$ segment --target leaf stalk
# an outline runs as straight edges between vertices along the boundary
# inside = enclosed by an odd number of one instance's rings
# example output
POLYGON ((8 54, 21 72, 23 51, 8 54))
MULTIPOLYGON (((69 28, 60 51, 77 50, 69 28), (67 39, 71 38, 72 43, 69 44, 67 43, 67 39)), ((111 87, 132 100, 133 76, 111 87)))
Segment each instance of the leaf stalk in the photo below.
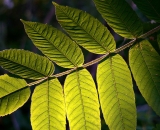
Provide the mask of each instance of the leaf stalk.
MULTIPOLYGON (((134 42, 138 39, 142 38, 144 39, 156 32, 160 30, 160 25, 151 30, 143 34, 137 38, 131 39, 131 41, 124 45, 114 50, 113 52, 107 53, 98 58, 91 61, 82 65, 83 66, 73 68, 69 70, 56 74, 50 76, 50 77, 54 77, 56 78, 61 77, 70 73, 77 69, 83 67, 81 68, 85 68, 89 66, 90 66, 99 62, 109 55, 111 53, 118 53, 129 47, 133 45, 134 42)), ((49 78, 47 77, 45 77, 41 79, 30 83, 26 86, 32 86, 42 82, 47 79, 49 78)))

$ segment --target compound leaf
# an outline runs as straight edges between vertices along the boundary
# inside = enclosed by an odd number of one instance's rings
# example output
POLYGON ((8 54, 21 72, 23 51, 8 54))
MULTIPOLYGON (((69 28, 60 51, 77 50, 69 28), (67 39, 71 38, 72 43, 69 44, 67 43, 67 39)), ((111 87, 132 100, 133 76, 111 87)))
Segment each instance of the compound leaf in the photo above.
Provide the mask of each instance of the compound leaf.
POLYGON ((25 29, 26 32, 35 45, 41 50, 43 54, 44 54, 49 58, 55 62, 56 64, 65 68, 71 68, 75 67, 80 66, 83 64, 84 60, 83 54, 81 50, 77 44, 75 43, 68 37, 63 33, 55 28, 54 28, 51 26, 46 24, 42 24, 37 22, 32 22, 21 20, 23 22, 25 29))
POLYGON ((54 71, 54 66, 51 61, 50 61, 46 58, 37 54, 28 51, 16 49, 10 49, 8 50, 0 51, 0 64, 2 67, 10 72, 20 76, 24 78, 35 79, 39 79, 43 77, 50 76, 54 71))
POLYGON ((133 0, 134 2, 141 11, 149 18, 158 22, 160 22, 160 11, 159 4, 159 0, 133 0))
POLYGON ((131 70, 133 74, 133 76, 142 95, 148 103, 159 116, 160 114, 160 79, 160 57, 158 54, 149 42, 150 41, 144 40, 139 43, 135 45, 130 49, 129 54, 129 62, 131 70))
POLYGON ((32 96, 31 109, 31 122, 33 130, 63 130, 67 129, 65 127, 66 122, 65 109, 64 99, 62 87, 57 78, 54 79, 50 79, 45 81, 36 87, 32 96))
POLYGON ((97 72, 97 76, 98 90, 102 111, 104 118, 110 129, 111 130, 132 130, 136 129, 136 113, 135 98, 132 85, 132 80, 130 72, 126 63, 121 56, 117 54, 118 55, 110 56, 108 57, 98 64, 97 72))
POLYGON ((102 16, 113 29, 115 32, 122 36, 126 38, 134 38, 140 36, 142 33, 143 32, 142 23, 136 14, 131 8, 125 0, 94 0, 94 2, 98 10, 101 14, 102 16))
POLYGON ((59 22, 66 31, 67 31, 74 41, 89 51, 98 54, 104 54, 115 49, 116 48, 116 44, 113 37, 107 28, 103 25, 96 19, 89 14, 81 10, 76 9, 69 7, 62 6, 55 3, 52 3, 55 5, 56 9, 56 15, 59 22))
POLYGON ((4 116, 8 114, 10 114, 15 111, 20 107, 24 105, 23 104, 27 101, 30 96, 30 91, 29 87, 26 87, 27 85, 24 79, 17 78, 8 76, 7 74, 0 76, 0 116, 4 116))
POLYGON ((89 129, 96 130, 100 130, 100 125, 101 127, 100 120, 100 115, 98 97, 96 87, 91 75, 86 69, 80 69, 82 70, 77 70, 74 72, 68 75, 65 81, 64 87, 65 99, 67 112, 67 116, 69 121, 70 129, 73 130, 81 130, 79 129, 87 130, 91 130, 89 129))

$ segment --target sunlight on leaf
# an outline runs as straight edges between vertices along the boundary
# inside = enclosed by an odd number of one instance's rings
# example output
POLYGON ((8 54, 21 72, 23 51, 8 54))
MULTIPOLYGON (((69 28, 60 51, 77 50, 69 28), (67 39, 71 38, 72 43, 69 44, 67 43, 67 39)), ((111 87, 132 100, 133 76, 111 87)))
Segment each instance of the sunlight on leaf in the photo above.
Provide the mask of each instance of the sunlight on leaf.
POLYGON ((33 79, 40 79, 40 78, 52 75, 54 71, 54 66, 51 61, 50 61, 45 57, 39 55, 32 52, 26 51, 27 50, 13 49, 7 49, 9 50, 0 51, 0 64, 2 67, 10 72, 20 76, 24 78, 33 79))
POLYGON ((0 76, 0 116, 6 116, 4 115, 10 114, 15 111, 20 107, 24 105, 24 104, 28 99, 30 96, 30 88, 25 86, 27 86, 27 85, 24 79, 17 78, 8 76, 7 74, 0 76))
POLYGON ((160 114, 160 74, 160 57, 159 55, 152 46, 147 40, 143 40, 132 47, 129 52, 129 62, 133 76, 142 95, 148 103, 159 116, 160 114))
POLYGON ((62 87, 58 79, 51 79, 45 81, 36 87, 32 96, 31 109, 31 122, 33 130, 65 130, 66 119, 64 99, 62 87))
POLYGON ((97 73, 97 79, 99 96, 103 115, 106 122, 111 130, 135 130, 136 128, 136 113, 135 98, 133 90, 131 74, 129 69, 126 63, 120 55, 116 54, 116 55, 108 57, 98 64, 97 73))
POLYGON ((71 68, 75 67, 80 66, 83 64, 84 60, 83 54, 79 46, 63 33, 55 28, 54 28, 51 26, 46 24, 42 24, 37 22, 32 22, 21 20, 23 22, 25 29, 26 32, 35 45, 41 50, 43 54, 44 54, 49 58, 55 62, 56 64, 65 68, 71 68))
POLYGON ((87 130, 100 130, 101 126, 100 121, 100 112, 99 107, 98 96, 95 84, 90 73, 85 69, 80 69, 82 70, 77 70, 74 72, 68 75, 65 81, 64 88, 65 99, 67 112, 67 116, 69 121, 69 125, 71 130, 81 130, 79 129, 87 130))
POLYGON ((116 48, 116 44, 113 37, 107 28, 99 22, 99 21, 89 14, 85 12, 84 11, 69 7, 62 6, 57 4, 53 2, 56 8, 56 14, 58 22, 62 25, 62 26, 69 34, 72 38, 74 40, 80 45, 89 51, 93 53, 100 54, 104 54, 110 51, 112 51, 116 48))
POLYGON ((142 23, 136 14, 128 4, 125 0, 94 0, 96 7, 101 14, 102 16, 106 21, 112 28, 115 32, 122 36, 126 38, 134 38, 140 36, 142 33, 143 32, 142 23))

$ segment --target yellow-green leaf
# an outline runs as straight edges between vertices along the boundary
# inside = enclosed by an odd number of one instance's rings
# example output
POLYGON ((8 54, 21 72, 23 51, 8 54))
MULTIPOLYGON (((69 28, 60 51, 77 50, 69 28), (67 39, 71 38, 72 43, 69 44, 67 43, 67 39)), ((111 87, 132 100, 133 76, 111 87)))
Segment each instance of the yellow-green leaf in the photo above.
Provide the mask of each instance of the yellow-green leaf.
POLYGON ((135 98, 133 90, 131 74, 129 69, 126 63, 120 55, 116 54, 117 55, 110 56, 108 57, 98 64, 97 73, 97 78, 99 97, 103 115, 106 123, 108 124, 110 130, 135 130, 136 128, 136 113, 135 98))
POLYGON ((56 14, 58 21, 62 26, 68 33, 72 38, 74 40, 80 45, 89 51, 98 54, 104 54, 108 52, 112 51, 116 48, 116 44, 113 37, 109 31, 105 26, 92 16, 84 11, 69 7, 62 6, 55 3, 52 3, 55 5, 56 9, 56 14))
POLYGON ((94 0, 96 7, 101 14, 102 16, 113 29, 115 32, 122 36, 126 38, 130 38, 131 39, 140 36, 143 32, 143 28, 141 20, 140 20, 136 14, 125 0, 94 0))
POLYGON ((30 96, 30 91, 29 87, 26 87, 27 85, 25 81, 25 80, 19 78, 11 77, 6 74, 1 76, 0 77, 0 116, 4 116, 8 114, 10 114, 15 111, 20 107, 24 105, 23 104, 27 101, 30 96))
POLYGON ((52 75, 54 71, 54 66, 52 62, 45 57, 39 55, 25 50, 15 49, 7 49, 9 50, 0 51, 0 66, 2 66, 2 67, 10 72, 20 76, 24 78, 35 79, 40 79, 40 78, 52 75))
POLYGON ((133 74, 133 76, 142 95, 148 103, 159 116, 160 114, 160 57, 159 55, 152 46, 147 40, 144 40, 139 43, 136 44, 130 49, 129 54, 129 62, 131 70, 133 74))
POLYGON ((33 130, 66 130, 65 126, 66 122, 64 98, 63 93, 62 87, 59 81, 55 78, 56 79, 50 79, 45 81, 36 87, 32 96, 31 109, 31 122, 33 130))
POLYGON ((35 45, 41 50, 43 54, 44 54, 49 58, 55 62, 56 64, 65 68, 71 68, 75 67, 80 66, 83 64, 84 60, 83 54, 79 46, 63 33, 57 29, 51 26, 46 24, 42 24, 37 22, 32 22, 21 20, 23 22, 25 29, 26 32, 35 45))
POLYGON ((65 99, 66 105, 67 115, 69 122, 70 130, 81 130, 79 129, 86 130, 100 130, 101 126, 100 121, 100 112, 99 107, 98 96, 95 84, 90 73, 85 69, 80 69, 82 70, 77 70, 68 75, 66 78, 64 86, 65 99))

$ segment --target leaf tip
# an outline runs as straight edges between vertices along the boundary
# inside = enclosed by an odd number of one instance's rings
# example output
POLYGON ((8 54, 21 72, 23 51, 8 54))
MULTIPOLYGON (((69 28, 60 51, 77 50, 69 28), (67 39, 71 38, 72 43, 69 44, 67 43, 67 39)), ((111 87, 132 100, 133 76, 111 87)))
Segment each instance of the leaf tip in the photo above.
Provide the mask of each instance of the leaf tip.
POLYGON ((59 5, 55 2, 52 2, 52 3, 55 7, 59 5))
POLYGON ((21 19, 20 20, 24 25, 25 21, 26 20, 21 19))
POLYGON ((21 19, 19 20, 22 22, 25 20, 21 19))
POLYGON ((23 19, 20 19, 20 21, 23 21, 23 19))

